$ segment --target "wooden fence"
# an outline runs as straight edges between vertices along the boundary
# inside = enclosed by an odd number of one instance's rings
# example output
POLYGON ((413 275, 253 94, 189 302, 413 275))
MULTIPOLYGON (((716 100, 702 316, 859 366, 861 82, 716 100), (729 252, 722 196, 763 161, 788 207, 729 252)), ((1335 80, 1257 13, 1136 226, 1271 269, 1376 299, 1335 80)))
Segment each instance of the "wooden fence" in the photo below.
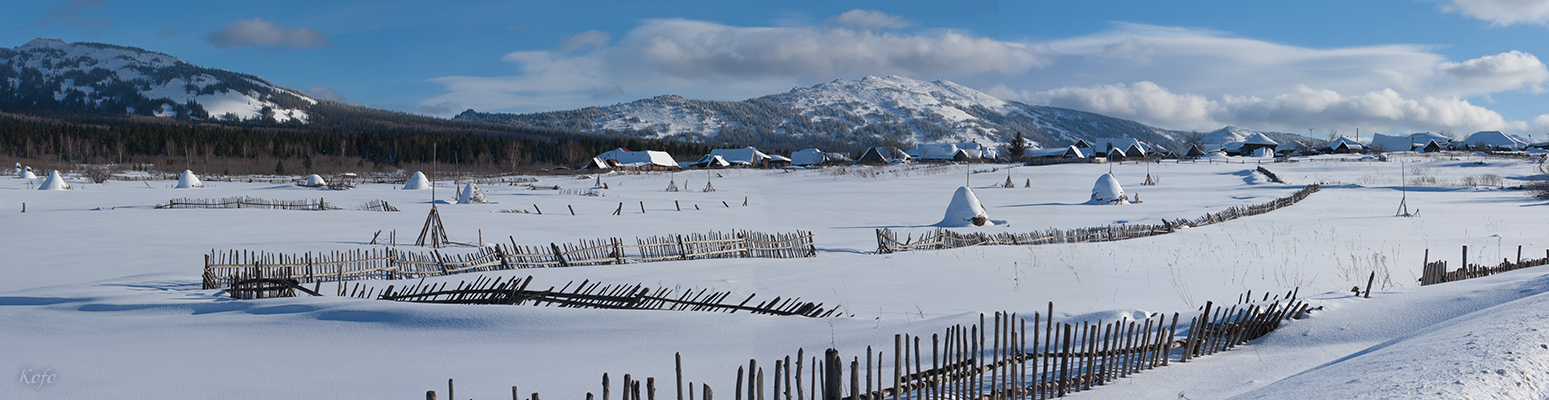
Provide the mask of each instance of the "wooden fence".
MULTIPOLYGON (((1045 399, 1093 389, 1136 373, 1228 350, 1277 329, 1284 320, 1302 318, 1312 307, 1289 296, 1285 299, 1217 308, 1208 301, 1199 314, 1180 325, 1181 314, 1153 314, 1144 319, 1074 324, 1054 321, 1052 302, 1047 314, 1035 313, 1031 319, 1013 313, 997 312, 989 319, 982 313, 976 323, 956 325, 927 337, 904 334, 895 334, 891 353, 868 345, 864 354, 851 355, 847 361, 836 348, 808 356, 802 348, 793 355, 772 360, 771 375, 755 359, 738 368, 733 393, 736 399, 810 400, 1001 399, 1045 399)), ((646 390, 642 396, 639 380, 625 374, 620 389, 623 400, 657 399, 655 378, 645 377, 646 390)), ((702 400, 713 400, 714 391, 705 382, 698 389, 690 380, 685 387, 680 353, 676 358, 676 399, 691 399, 700 388, 702 400)), ((602 399, 609 399, 614 388, 608 374, 602 375, 602 399)), ((513 399, 523 399, 513 385, 513 399)), ((432 390, 426 398, 436 398, 432 390)))
POLYGON ((1422 275, 1419 281, 1422 286, 1488 276, 1518 269, 1545 265, 1549 265, 1549 249, 1545 249, 1545 257, 1538 259, 1523 260, 1521 252, 1523 247, 1518 246, 1516 262, 1503 259, 1500 264, 1492 266, 1468 263, 1468 246, 1462 246, 1462 268, 1448 272, 1446 261, 1442 260, 1431 261, 1428 259, 1429 251, 1426 251, 1426 260, 1423 264, 1422 275))
POLYGON ((154 208, 161 209, 205 209, 238 208, 301 210, 339 210, 340 208, 328 203, 322 198, 314 200, 273 200, 248 197, 231 197, 220 199, 174 199, 165 204, 159 204, 154 208))
POLYGON ((791 258, 812 257, 816 255, 814 236, 811 232, 797 231, 793 233, 771 234, 747 231, 717 232, 638 238, 635 245, 628 245, 618 238, 579 241, 575 244, 519 245, 512 239, 509 246, 502 244, 483 248, 471 254, 449 255, 434 250, 428 253, 418 253, 387 248, 315 253, 290 254, 244 251, 213 251, 205 256, 203 289, 230 287, 237 280, 255 278, 293 280, 302 285, 333 281, 410 279, 470 272, 532 268, 546 268, 714 258, 791 258))
POLYGON ((348 294, 356 297, 408 302, 455 304, 490 304, 548 306, 582 308, 672 310, 735 313, 739 311, 770 315, 791 315, 818 318, 838 315, 838 307, 824 308, 822 303, 803 302, 796 298, 786 299, 779 297, 754 303, 755 293, 740 301, 730 300, 731 292, 712 292, 707 289, 681 291, 666 287, 650 288, 643 285, 605 285, 599 282, 584 281, 578 284, 572 281, 559 288, 551 286, 545 290, 529 289, 533 277, 489 278, 481 276, 471 283, 464 281, 449 289, 446 283, 417 284, 398 287, 391 286, 379 292, 369 288, 363 290, 358 286, 348 294))
POLYGON ((902 251, 939 250, 982 245, 1035 245, 1065 243, 1085 243, 1115 241, 1160 235, 1173 232, 1180 227, 1198 227, 1265 213, 1292 205, 1318 191, 1320 186, 1313 184, 1305 187, 1291 196, 1256 205, 1235 206, 1216 213, 1211 213, 1192 220, 1163 220, 1161 224, 1137 224, 1069 229, 1056 229, 1027 233, 959 233, 940 228, 924 234, 918 240, 910 236, 900 240, 898 234, 887 228, 877 229, 878 253, 885 254, 902 251))

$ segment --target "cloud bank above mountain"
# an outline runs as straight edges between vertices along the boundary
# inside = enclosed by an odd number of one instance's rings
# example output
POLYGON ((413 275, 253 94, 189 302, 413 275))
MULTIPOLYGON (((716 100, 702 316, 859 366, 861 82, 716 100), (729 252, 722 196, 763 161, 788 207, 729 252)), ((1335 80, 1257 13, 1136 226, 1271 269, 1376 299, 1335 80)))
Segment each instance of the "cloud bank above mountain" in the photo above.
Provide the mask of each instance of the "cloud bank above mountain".
MULTIPOLYGON (((1213 129, 1227 124, 1299 132, 1311 126, 1326 129, 1501 130, 1518 131, 1542 128, 1549 116, 1514 121, 1487 107, 1491 95, 1508 92, 1543 93, 1549 70, 1537 56, 1517 49, 1460 60, 1449 59, 1427 44, 1392 44, 1330 48, 1307 47, 1247 38, 1214 30, 1122 23, 1089 35, 1040 41, 1003 40, 967 31, 917 26, 904 18, 872 10, 852 10, 807 26, 737 26, 687 19, 648 19, 615 40, 603 31, 582 32, 549 49, 510 52, 501 59, 517 66, 517 73, 507 76, 447 76, 431 80, 445 86, 448 93, 423 101, 439 110, 476 107, 482 110, 524 112, 572 108, 670 93, 699 98, 735 100, 769 94, 838 78, 894 74, 923 79, 947 79, 974 86, 1004 99, 1080 109, 1177 129, 1213 129)), ((1490 2, 1459 0, 1448 6, 1475 18, 1488 8, 1465 8, 1490 2)))

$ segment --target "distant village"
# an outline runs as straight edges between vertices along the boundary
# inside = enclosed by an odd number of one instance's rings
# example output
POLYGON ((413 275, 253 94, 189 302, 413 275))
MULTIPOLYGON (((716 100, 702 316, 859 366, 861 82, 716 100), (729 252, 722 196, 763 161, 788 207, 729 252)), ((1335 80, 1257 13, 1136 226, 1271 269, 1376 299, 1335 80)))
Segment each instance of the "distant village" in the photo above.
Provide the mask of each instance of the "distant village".
POLYGON ((1024 162, 1029 164, 1100 163, 1133 160, 1207 160, 1234 157, 1257 158, 1278 158, 1327 154, 1377 154, 1402 151, 1416 152, 1466 151, 1549 153, 1549 142, 1531 143, 1499 131, 1479 131, 1459 141, 1442 134, 1426 132, 1403 135, 1374 134, 1367 138, 1339 136, 1321 145, 1312 146, 1298 141, 1278 142, 1259 132, 1239 141, 1191 144, 1181 152, 1133 138, 1104 138, 1088 141, 1083 139, 1062 147, 1025 150, 1020 156, 1013 156, 1006 145, 999 149, 975 142, 918 144, 908 150, 885 146, 871 147, 855 153, 833 152, 812 148, 792 152, 789 156, 767 153, 756 148, 716 149, 694 161, 679 161, 663 151, 618 148, 595 156, 581 170, 661 170, 729 168, 802 168, 832 165, 882 165, 902 163, 999 162, 1024 162))

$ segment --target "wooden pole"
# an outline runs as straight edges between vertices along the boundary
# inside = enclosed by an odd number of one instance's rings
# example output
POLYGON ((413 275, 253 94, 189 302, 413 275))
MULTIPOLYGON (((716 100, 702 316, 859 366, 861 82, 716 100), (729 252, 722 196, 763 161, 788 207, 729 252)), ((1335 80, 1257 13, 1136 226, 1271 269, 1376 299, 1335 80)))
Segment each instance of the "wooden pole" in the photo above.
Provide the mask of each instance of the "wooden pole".
POLYGON ((1373 271, 1369 277, 1368 284, 1366 285, 1366 289, 1365 293, 1364 298, 1370 298, 1371 293, 1371 289, 1374 281, 1375 275, 1375 271, 1373 271))
POLYGON ((840 358, 838 350, 830 348, 825 353, 825 375, 823 395, 823 400, 841 400, 842 396, 842 362, 840 358))

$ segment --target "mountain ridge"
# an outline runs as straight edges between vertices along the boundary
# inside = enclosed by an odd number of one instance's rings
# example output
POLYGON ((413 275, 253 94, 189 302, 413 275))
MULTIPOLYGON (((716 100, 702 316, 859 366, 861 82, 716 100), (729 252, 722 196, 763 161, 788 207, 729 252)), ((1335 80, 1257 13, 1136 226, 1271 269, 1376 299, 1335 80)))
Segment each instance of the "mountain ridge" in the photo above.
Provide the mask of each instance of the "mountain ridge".
MULTIPOLYGON (((856 81, 841 79, 741 101, 701 100, 674 95, 662 95, 613 105, 524 114, 482 113, 469 109, 452 119, 648 138, 673 139, 717 145, 755 145, 779 148, 813 147, 849 149, 878 145, 906 146, 917 143, 972 142, 995 146, 1009 143, 1019 131, 1034 149, 1063 146, 1080 139, 1133 138, 1179 151, 1197 141, 1198 133, 1163 129, 1128 120, 1083 111, 1004 100, 943 79, 929 82, 898 76, 868 76, 856 81)), ((1277 141, 1289 134, 1278 134, 1277 141)))

